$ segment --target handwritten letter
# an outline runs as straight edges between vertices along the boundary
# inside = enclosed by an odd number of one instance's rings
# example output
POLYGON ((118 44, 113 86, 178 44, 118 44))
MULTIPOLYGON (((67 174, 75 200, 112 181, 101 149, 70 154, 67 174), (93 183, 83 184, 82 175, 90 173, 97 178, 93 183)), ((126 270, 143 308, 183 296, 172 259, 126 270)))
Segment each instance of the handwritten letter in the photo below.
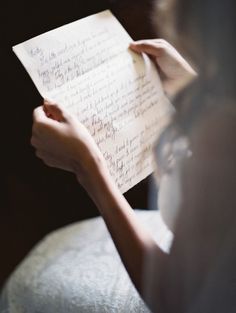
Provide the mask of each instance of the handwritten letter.
POLYGON ((154 163, 152 157, 152 150, 153 144, 167 121, 173 109, 163 93, 159 77, 154 66, 147 56, 141 56, 132 52, 127 48, 132 40, 110 11, 104 11, 40 35, 14 47, 14 51, 30 75, 38 90, 43 97, 61 104, 76 116, 88 129, 100 148, 107 162, 110 172, 121 191, 125 192, 150 174, 154 168, 154 163))

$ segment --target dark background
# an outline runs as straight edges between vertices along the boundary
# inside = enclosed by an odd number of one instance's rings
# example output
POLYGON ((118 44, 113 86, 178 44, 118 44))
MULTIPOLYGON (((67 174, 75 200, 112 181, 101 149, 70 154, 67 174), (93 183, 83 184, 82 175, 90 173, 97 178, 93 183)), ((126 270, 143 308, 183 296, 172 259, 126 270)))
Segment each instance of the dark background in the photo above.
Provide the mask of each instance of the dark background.
MULTIPOLYGON (((34 244, 50 231, 72 222, 98 215, 96 208, 88 197, 85 191, 81 188, 72 174, 44 166, 41 161, 36 158, 30 144, 32 121, 32 110, 43 102, 41 98, 28 75, 12 51, 12 46, 49 30, 105 9, 111 9, 129 33, 133 39, 152 38, 156 36, 151 23, 150 15, 153 9, 152 0, 143 1, 139 0, 77 0, 57 1, 53 0, 47 1, 22 0, 14 2, 10 1, 1 3, 1 75, 2 79, 1 98, 1 157, 2 173, 0 183, 1 192, 0 201, 1 214, 0 219, 0 286, 9 274, 34 244)), ((147 208, 147 193, 148 181, 144 180, 125 195, 132 207, 147 208)))

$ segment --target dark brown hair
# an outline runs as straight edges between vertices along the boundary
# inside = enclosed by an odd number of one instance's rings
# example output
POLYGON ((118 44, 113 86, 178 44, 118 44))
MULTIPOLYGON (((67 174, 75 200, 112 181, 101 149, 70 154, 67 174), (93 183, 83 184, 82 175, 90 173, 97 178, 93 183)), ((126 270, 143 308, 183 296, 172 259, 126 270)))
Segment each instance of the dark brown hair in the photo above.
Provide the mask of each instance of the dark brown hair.
POLYGON ((214 109, 218 106, 223 106, 225 101, 234 103, 236 99, 236 59, 236 0, 230 0, 158 0, 155 17, 156 23, 160 36, 164 36, 194 64, 199 75, 196 81, 179 95, 175 100, 177 108, 182 108, 179 112, 177 119, 183 128, 191 128, 198 117, 207 110, 214 109))

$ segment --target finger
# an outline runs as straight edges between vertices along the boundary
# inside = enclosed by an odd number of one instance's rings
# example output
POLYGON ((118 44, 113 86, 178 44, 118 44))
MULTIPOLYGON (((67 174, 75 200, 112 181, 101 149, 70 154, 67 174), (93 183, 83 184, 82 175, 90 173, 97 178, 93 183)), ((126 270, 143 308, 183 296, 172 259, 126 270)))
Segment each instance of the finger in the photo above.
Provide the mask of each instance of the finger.
POLYGON ((36 152, 35 153, 38 158, 42 160, 44 164, 50 167, 57 168, 68 171, 70 171, 71 173, 72 169, 68 166, 66 161, 60 161, 54 156, 53 156, 42 150, 36 150, 36 152))
POLYGON ((69 116, 68 112, 59 105, 55 103, 49 102, 48 100, 44 100, 44 103, 43 108, 45 113, 48 117, 52 119, 60 122, 64 122, 68 120, 69 116))
POLYGON ((163 49, 165 46, 163 42, 158 42, 151 40, 139 40, 141 41, 137 41, 130 44, 130 48, 134 51, 140 53, 146 53, 152 56, 156 56, 155 57, 161 56, 163 49))
POLYGON ((39 142, 35 135, 32 135, 31 139, 30 140, 31 145, 35 148, 39 147, 39 142))
POLYGON ((47 118, 47 117, 44 111, 43 106, 38 106, 40 107, 35 108, 33 112, 33 120, 36 122, 44 122, 47 118))
POLYGON ((33 118, 32 133, 34 137, 40 136, 45 132, 43 131, 49 127, 47 126, 51 126, 54 127, 56 122, 51 119, 48 118, 45 113, 42 106, 41 106, 34 109, 33 114, 33 118))

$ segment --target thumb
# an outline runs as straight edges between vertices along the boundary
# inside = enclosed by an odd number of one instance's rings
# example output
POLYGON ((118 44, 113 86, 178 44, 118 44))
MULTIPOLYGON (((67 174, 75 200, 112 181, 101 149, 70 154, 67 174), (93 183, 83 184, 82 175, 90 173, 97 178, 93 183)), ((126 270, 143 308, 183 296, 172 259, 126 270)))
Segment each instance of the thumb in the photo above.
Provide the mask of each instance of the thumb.
POLYGON ((43 106, 38 106, 40 107, 35 108, 33 112, 33 118, 34 122, 46 122, 44 121, 48 118, 47 117, 44 111, 43 106))
POLYGON ((138 53, 145 53, 155 57, 158 57, 160 54, 160 47, 157 46, 156 43, 151 40, 138 40, 140 41, 132 42, 129 47, 130 47, 131 50, 138 53))
POLYGON ((47 117, 57 121, 60 122, 66 122, 68 117, 68 115, 66 111, 59 105, 55 103, 49 102, 48 100, 44 100, 43 107, 43 109, 47 117))

